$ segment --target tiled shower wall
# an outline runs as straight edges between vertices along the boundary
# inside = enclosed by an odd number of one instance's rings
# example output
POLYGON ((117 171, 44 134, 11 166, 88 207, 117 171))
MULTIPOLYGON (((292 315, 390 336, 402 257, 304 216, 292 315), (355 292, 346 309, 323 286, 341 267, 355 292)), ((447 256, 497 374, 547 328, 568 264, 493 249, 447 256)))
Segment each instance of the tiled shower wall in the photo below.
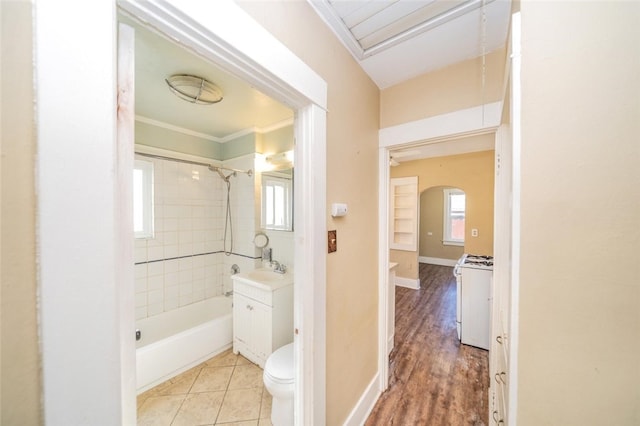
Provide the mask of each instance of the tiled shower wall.
MULTIPOLYGON (((226 252, 230 251, 231 227, 233 231, 233 251, 227 256, 223 242, 226 217, 227 185, 218 174, 202 166, 188 164, 136 155, 136 159, 154 162, 154 237, 149 239, 135 239, 136 319, 152 316, 212 297, 219 296, 232 289, 231 272, 232 265, 238 265, 242 273, 261 266, 260 251, 252 244, 255 235, 260 229, 260 186, 256 184, 256 176, 239 173, 230 178, 231 188, 230 197, 232 226, 227 225, 226 252)), ((273 258, 293 268, 293 232, 269 231, 270 245, 274 251, 273 258)), ((255 155, 248 155, 225 161, 220 165, 241 170, 255 169, 255 155)))

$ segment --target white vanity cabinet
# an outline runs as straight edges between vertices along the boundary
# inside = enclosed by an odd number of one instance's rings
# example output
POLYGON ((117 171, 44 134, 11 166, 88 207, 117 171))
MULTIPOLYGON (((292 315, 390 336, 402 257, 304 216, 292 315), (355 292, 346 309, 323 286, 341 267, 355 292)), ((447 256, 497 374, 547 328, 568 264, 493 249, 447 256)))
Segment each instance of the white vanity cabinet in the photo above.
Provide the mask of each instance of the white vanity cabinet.
POLYGON ((292 283, 281 282, 265 284, 252 282, 244 279, 242 275, 232 277, 234 286, 233 305, 233 352, 236 354, 240 353, 248 359, 263 368, 268 357, 275 350, 293 341, 293 287, 292 283))

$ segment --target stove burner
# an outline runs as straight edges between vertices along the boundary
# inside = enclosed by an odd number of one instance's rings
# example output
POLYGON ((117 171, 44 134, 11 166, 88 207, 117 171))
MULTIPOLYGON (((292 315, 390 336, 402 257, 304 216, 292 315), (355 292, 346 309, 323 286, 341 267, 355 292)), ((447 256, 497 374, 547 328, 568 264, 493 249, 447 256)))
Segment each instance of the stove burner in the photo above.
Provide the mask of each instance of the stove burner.
POLYGON ((469 254, 466 258, 467 260, 471 260, 475 261, 476 260, 489 261, 493 261, 493 256, 484 255, 480 255, 469 254))
POLYGON ((493 262, 491 261, 486 261, 466 260, 465 263, 466 264, 482 266, 493 266, 493 262))

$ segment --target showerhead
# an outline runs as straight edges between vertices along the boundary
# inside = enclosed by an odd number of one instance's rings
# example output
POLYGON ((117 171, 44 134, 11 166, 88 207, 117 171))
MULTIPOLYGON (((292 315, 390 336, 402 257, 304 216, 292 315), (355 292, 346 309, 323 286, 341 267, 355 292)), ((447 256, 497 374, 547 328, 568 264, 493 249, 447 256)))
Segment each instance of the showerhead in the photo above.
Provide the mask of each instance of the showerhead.
POLYGON ((232 177, 236 176, 236 172, 234 171, 229 174, 230 175, 225 175, 219 167, 212 166, 208 166, 211 171, 217 172, 222 179, 226 182, 229 183, 229 178, 232 177))

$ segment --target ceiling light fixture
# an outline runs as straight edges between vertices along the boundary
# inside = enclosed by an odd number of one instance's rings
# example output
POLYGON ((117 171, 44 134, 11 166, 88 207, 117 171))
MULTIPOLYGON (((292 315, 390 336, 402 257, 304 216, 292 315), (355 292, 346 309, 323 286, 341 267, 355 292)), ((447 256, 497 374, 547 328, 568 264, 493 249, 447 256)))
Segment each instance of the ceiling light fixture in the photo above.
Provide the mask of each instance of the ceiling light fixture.
POLYGON ((220 102, 223 98, 221 89, 209 81, 201 77, 192 75, 181 74, 177 74, 171 76, 165 80, 170 89, 175 95, 188 102, 201 105, 211 105, 220 102))

